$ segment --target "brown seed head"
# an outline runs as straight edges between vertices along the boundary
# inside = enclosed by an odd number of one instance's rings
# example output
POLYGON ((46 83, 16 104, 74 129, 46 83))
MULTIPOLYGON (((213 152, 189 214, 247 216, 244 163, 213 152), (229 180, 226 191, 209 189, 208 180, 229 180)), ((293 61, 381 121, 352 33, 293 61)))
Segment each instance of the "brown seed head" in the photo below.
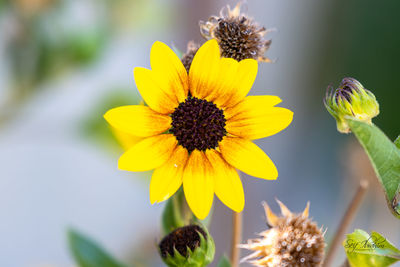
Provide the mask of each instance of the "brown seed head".
POLYGON ((193 41, 189 41, 187 45, 187 50, 185 54, 183 55, 181 60, 187 72, 188 74, 192 63, 194 57, 200 46, 199 44, 193 41))
POLYGON ((220 13, 220 16, 211 16, 207 22, 200 21, 200 31, 204 38, 209 39, 215 39, 218 41, 221 51, 221 57, 232 58, 239 61, 250 58, 265 62, 270 62, 271 60, 265 57, 264 54, 271 44, 271 40, 265 40, 264 35, 268 32, 265 28, 261 27, 245 14, 240 11, 243 6, 242 2, 240 2, 232 9, 230 9, 229 5, 223 8, 220 13))
POLYGON ((268 224, 271 228, 259 234, 261 238, 250 240, 245 244, 239 246, 253 251, 253 253, 241 260, 251 262, 254 266, 289 266, 298 267, 313 266, 311 267, 321 266, 324 256, 324 251, 325 245, 324 238, 324 234, 320 228, 308 217, 309 203, 303 213, 299 214, 294 214, 282 203, 278 201, 281 208, 281 212, 283 216, 279 217, 272 212, 266 202, 264 205, 268 224))

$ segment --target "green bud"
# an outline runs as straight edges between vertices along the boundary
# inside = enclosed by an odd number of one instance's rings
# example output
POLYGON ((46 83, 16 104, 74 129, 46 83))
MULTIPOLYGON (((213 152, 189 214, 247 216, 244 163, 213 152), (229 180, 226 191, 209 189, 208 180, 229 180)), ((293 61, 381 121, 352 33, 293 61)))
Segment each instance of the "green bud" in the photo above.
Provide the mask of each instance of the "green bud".
POLYGON ((353 78, 344 78, 338 88, 335 91, 332 86, 329 86, 324 101, 325 106, 330 114, 336 119, 338 132, 346 133, 350 133, 350 128, 346 120, 346 117, 350 117, 367 123, 372 124, 372 118, 379 114, 379 105, 373 93, 363 87, 362 84, 353 78))
POLYGON ((205 228, 198 225, 190 225, 176 229, 162 239, 162 240, 159 244, 159 250, 161 257, 165 264, 171 267, 175 266, 184 267, 201 267, 206 266, 212 262, 215 254, 215 248, 214 241, 205 228))

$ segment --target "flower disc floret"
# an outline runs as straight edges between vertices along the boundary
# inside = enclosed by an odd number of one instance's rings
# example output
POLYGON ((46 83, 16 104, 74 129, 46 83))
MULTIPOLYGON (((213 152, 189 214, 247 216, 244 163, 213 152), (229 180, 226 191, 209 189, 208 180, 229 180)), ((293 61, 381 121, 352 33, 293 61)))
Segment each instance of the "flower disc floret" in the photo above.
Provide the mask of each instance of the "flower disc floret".
POLYGON ((177 144, 181 145, 191 152, 195 149, 202 151, 209 149, 215 149, 226 134, 225 125, 226 120, 223 111, 220 109, 212 102, 194 97, 189 96, 186 101, 179 104, 179 105, 171 115, 172 119, 172 127, 169 131, 174 134, 179 143, 177 144))

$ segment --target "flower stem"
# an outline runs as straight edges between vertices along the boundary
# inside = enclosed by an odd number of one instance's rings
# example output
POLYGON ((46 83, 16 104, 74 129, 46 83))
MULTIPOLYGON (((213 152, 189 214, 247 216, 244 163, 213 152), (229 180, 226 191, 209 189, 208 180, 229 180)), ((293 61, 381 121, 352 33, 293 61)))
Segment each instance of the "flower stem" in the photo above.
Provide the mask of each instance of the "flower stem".
POLYGON ((338 247, 342 241, 345 233, 347 229, 353 220, 362 201, 368 187, 368 181, 362 180, 359 185, 358 189, 348 207, 340 223, 333 240, 331 244, 324 262, 324 267, 328 267, 331 266, 333 260, 338 247))
POLYGON ((240 242, 241 242, 242 236, 242 213, 238 213, 234 211, 232 211, 233 217, 232 235, 231 252, 231 266, 233 267, 237 267, 239 262, 240 255, 240 251, 238 247, 237 247, 240 242))

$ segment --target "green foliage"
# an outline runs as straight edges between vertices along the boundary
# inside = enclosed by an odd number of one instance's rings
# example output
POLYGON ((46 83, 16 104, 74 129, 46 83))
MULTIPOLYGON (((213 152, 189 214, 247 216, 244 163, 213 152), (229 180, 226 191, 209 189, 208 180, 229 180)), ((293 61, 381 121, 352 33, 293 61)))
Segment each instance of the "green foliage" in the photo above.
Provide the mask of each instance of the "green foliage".
POLYGON ((220 259, 217 265, 217 267, 231 267, 231 264, 229 260, 226 256, 227 255, 223 255, 220 259))
POLYGON ((382 267, 389 266, 394 263, 400 260, 400 250, 393 246, 393 245, 377 232, 372 232, 371 235, 360 229, 356 229, 353 233, 347 235, 347 237, 343 244, 350 266, 355 267, 382 267))
POLYGON ((89 113, 86 118, 84 118, 81 124, 81 131, 84 136, 88 139, 92 141, 96 141, 102 145, 107 146, 105 147, 119 148, 120 146, 113 135, 107 123, 104 119, 103 116, 107 110, 120 106, 127 105, 132 105, 139 104, 140 98, 129 92, 133 90, 123 89, 117 89, 112 90, 112 93, 106 95, 99 103, 95 104, 93 108, 89 113))
POLYGON ((68 235, 69 246, 76 263, 81 267, 122 267, 126 266, 121 264, 117 261, 102 248, 94 242, 86 237, 82 235, 74 230, 69 230, 68 235))
POLYGON ((400 134, 394 142, 394 143, 400 150, 400 134))
POLYGON ((347 120, 352 132, 353 132, 365 150, 369 157, 379 180, 384 190, 386 197, 388 206, 394 216, 400 219, 399 206, 399 199, 400 171, 400 150, 396 146, 378 127, 359 121, 347 117, 347 120))

